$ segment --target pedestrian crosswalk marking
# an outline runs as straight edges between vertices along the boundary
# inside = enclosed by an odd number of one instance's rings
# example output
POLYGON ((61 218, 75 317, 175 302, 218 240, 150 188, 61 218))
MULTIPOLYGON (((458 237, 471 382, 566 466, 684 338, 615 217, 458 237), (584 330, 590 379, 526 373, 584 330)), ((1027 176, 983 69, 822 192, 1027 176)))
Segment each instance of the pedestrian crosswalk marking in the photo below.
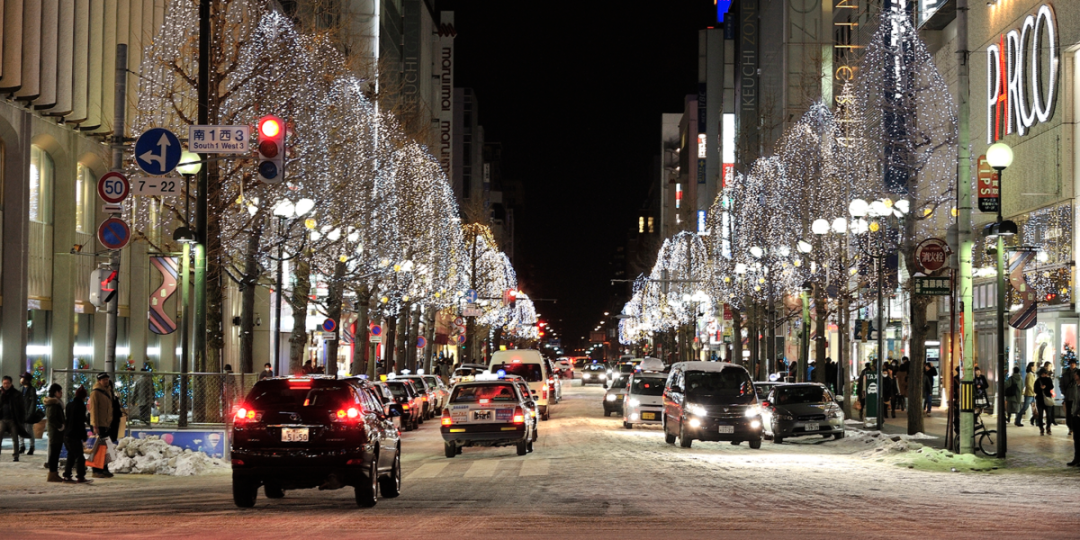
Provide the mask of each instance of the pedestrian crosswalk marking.
POLYGON ((492 459, 475 461, 465 473, 464 477, 468 478, 485 477, 490 477, 494 475, 499 464, 503 460, 493 460, 492 459))
POLYGON ((545 476, 549 474, 550 466, 550 460, 546 459, 523 460, 519 475, 520 476, 545 476))
POLYGON ((450 462, 437 462, 433 463, 427 463, 418 468, 418 469, 409 475, 408 478, 433 478, 439 475, 447 466, 450 462))

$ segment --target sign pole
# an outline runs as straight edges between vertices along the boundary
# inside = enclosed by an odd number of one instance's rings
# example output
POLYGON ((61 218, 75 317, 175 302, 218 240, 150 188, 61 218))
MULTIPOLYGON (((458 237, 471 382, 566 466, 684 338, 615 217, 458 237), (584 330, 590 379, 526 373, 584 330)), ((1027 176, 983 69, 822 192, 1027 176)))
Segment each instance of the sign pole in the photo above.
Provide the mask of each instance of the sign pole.
MULTIPOLYGON (((116 51, 113 136, 112 155, 112 172, 122 173, 124 153, 123 141, 125 130, 127 66, 127 44, 117 44, 116 51)), ((115 294, 106 306, 106 344, 105 371, 111 374, 115 372, 116 366, 116 342, 118 322, 118 307, 119 295, 115 294)), ((109 267, 111 271, 119 272, 121 260, 120 250, 112 250, 109 259, 109 267)), ((119 214, 113 214, 112 217, 119 217, 119 214)))
MULTIPOLYGON (((973 370, 974 366, 972 260, 973 237, 971 224, 972 198, 970 182, 970 147, 965 143, 958 145, 957 170, 957 191, 958 205, 957 228, 959 241, 958 282, 953 284, 956 290, 955 296, 959 306, 953 306, 960 316, 961 386, 971 390, 973 386, 973 370)), ((957 101, 960 141, 970 141, 970 72, 968 42, 968 0, 957 0, 957 52, 959 83, 957 87, 957 101)), ((974 454, 974 411, 961 407, 959 429, 959 450, 961 454, 974 454)))

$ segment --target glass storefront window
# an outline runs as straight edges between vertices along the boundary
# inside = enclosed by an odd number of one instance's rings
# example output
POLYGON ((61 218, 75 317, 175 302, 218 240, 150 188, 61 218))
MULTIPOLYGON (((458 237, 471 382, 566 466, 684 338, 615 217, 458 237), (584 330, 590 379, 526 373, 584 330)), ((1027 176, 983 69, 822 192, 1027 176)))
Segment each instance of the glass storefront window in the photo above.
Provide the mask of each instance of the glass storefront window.
POLYGON ((80 233, 90 234, 93 229, 93 223, 94 214, 93 210, 94 192, 97 180, 96 175, 86 166, 79 164, 75 187, 76 211, 76 231, 80 233))

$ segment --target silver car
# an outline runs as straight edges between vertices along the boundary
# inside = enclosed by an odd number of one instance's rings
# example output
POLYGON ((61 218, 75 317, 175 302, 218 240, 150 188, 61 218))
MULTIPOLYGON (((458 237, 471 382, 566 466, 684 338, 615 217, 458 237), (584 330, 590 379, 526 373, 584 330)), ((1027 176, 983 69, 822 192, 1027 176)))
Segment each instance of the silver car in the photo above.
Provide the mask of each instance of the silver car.
POLYGON ((831 393, 824 385, 817 383, 780 384, 772 389, 763 405, 762 419, 765 435, 770 436, 775 444, 781 444, 785 438, 813 435, 838 438, 844 438, 844 415, 842 409, 831 393))

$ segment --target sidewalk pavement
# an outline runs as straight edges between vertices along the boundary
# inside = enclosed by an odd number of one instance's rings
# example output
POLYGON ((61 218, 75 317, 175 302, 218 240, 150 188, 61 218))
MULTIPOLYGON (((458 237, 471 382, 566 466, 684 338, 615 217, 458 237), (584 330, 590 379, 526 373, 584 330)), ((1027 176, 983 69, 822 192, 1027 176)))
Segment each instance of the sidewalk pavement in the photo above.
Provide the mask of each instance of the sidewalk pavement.
MULTIPOLYGON (((1054 426, 1052 435, 1039 436, 1039 426, 1030 424, 1030 414, 1023 421, 1023 427, 1017 427, 1013 424, 1009 424, 1006 431, 1007 441, 1007 459, 1010 467, 1037 467, 1064 468, 1074 457, 1073 439, 1068 434, 1068 429, 1063 419, 1057 419, 1058 425, 1054 426)), ((945 448, 948 415, 948 411, 935 407, 929 417, 924 417, 924 433, 938 438, 925 440, 926 445, 938 448, 945 448)), ((882 431, 889 434, 907 434, 907 411, 897 411, 897 418, 887 418, 882 431)), ((989 430, 996 430, 997 419, 995 415, 982 414, 981 419, 989 430)))

